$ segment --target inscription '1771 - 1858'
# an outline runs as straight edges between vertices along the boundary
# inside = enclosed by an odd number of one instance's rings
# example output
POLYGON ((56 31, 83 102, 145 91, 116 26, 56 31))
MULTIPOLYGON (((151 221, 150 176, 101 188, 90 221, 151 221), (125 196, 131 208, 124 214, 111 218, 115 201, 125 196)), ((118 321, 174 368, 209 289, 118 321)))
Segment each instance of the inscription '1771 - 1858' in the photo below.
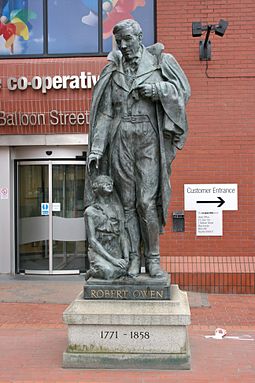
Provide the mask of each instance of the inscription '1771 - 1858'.
POLYGON ((130 338, 131 339, 135 339, 135 340, 139 339, 141 340, 146 339, 150 339, 150 332, 148 331, 130 331, 125 333, 117 331, 108 331, 110 330, 102 331, 104 330, 100 331, 100 338, 103 339, 118 339, 122 336, 126 336, 130 338))

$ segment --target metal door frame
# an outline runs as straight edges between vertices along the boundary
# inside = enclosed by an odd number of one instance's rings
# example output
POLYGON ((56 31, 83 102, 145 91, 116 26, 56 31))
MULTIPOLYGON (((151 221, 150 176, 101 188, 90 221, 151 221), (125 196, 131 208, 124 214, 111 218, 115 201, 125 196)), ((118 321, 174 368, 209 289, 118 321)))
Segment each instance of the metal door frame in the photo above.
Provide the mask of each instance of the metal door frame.
MULTIPOLYGON (((75 160, 17 160, 17 181, 16 185, 20 184, 19 183, 19 166, 30 165, 48 165, 48 174, 49 196, 49 250, 49 270, 25 270, 25 274, 29 275, 33 274, 48 275, 55 275, 76 274, 80 274, 80 270, 53 270, 53 231, 52 196, 53 187, 52 170, 53 165, 85 165, 87 161, 75 160)), ((19 198, 19 191, 17 186, 16 191, 17 210, 16 219, 18 225, 19 211, 19 203, 18 205, 19 198)), ((19 253, 18 249, 19 241, 19 232, 17 229, 16 240, 16 246, 18 258, 19 258, 19 253)))

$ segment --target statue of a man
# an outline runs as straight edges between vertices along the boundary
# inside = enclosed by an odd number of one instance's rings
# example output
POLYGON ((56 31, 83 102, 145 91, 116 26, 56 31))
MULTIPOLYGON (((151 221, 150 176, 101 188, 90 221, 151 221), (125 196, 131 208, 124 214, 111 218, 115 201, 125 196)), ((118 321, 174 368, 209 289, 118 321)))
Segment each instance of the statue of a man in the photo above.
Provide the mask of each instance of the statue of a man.
POLYGON ((85 279, 92 277, 100 279, 116 279, 125 275, 126 277, 129 258, 129 248, 124 227, 124 218, 122 208, 116 199, 112 199, 113 191, 113 183, 110 177, 102 175, 97 177, 93 182, 92 186, 95 197, 95 202, 85 210, 84 216, 86 225, 89 248, 88 255, 90 263, 90 268, 86 274, 85 279))
POLYGON ((87 204, 90 204, 90 184, 93 174, 102 174, 106 172, 112 177, 117 192, 124 210, 125 220, 125 227, 128 235, 130 246, 130 260, 128 275, 134 277, 140 273, 141 248, 144 254, 146 270, 151 277, 160 277, 164 274, 160 267, 159 235, 166 222, 171 190, 169 179, 171 170, 171 164, 176 154, 176 149, 181 149, 184 144, 187 132, 187 124, 185 106, 190 95, 190 89, 188 81, 183 71, 172 55, 163 53, 163 45, 158 43, 146 48, 142 44, 142 31, 140 26, 136 21, 127 19, 118 23, 113 30, 118 50, 112 51, 108 56, 109 63, 103 70, 94 90, 90 118, 89 152, 88 161, 88 175, 86 192, 87 204))

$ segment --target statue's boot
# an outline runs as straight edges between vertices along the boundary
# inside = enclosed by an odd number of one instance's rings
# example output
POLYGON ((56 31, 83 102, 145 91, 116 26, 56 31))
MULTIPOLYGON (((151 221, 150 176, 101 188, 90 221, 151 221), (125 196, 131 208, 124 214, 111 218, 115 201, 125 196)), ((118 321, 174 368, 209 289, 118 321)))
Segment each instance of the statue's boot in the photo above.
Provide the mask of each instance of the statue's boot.
POLYGON ((157 211, 154 205, 149 208, 145 209, 144 210, 141 215, 141 221, 142 233, 144 242, 145 256, 145 262, 146 272, 152 277, 161 277, 166 274, 164 272, 160 267, 159 242, 159 223, 157 211))
POLYGON ((130 247, 129 258, 129 265, 128 272, 127 274, 132 277, 136 277, 140 272, 140 260, 141 262, 140 255, 140 228, 137 215, 135 211, 136 210, 125 210, 125 226, 129 241, 130 247))
POLYGON ((151 254, 146 257, 146 269, 150 276, 154 278, 164 277, 165 273, 161 268, 160 265, 160 255, 158 254, 151 254))
POLYGON ((128 270, 128 275, 131 277, 136 277, 140 272, 140 255, 136 253, 130 253, 130 262, 128 270))

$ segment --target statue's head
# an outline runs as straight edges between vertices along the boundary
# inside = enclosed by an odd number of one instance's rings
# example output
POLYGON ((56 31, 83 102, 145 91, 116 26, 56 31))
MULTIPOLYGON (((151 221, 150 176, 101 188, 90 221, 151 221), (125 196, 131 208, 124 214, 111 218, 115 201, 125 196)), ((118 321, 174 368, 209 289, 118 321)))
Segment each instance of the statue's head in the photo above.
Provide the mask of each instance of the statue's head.
POLYGON ((126 19, 121 21, 114 26, 113 31, 118 49, 122 52, 123 55, 126 60, 130 60, 134 58, 139 50, 142 42, 142 30, 138 22, 134 20, 130 19, 126 19))
POLYGON ((112 178, 106 175, 100 175, 95 178, 92 184, 92 188, 95 194, 111 194, 113 190, 113 183, 112 178))

